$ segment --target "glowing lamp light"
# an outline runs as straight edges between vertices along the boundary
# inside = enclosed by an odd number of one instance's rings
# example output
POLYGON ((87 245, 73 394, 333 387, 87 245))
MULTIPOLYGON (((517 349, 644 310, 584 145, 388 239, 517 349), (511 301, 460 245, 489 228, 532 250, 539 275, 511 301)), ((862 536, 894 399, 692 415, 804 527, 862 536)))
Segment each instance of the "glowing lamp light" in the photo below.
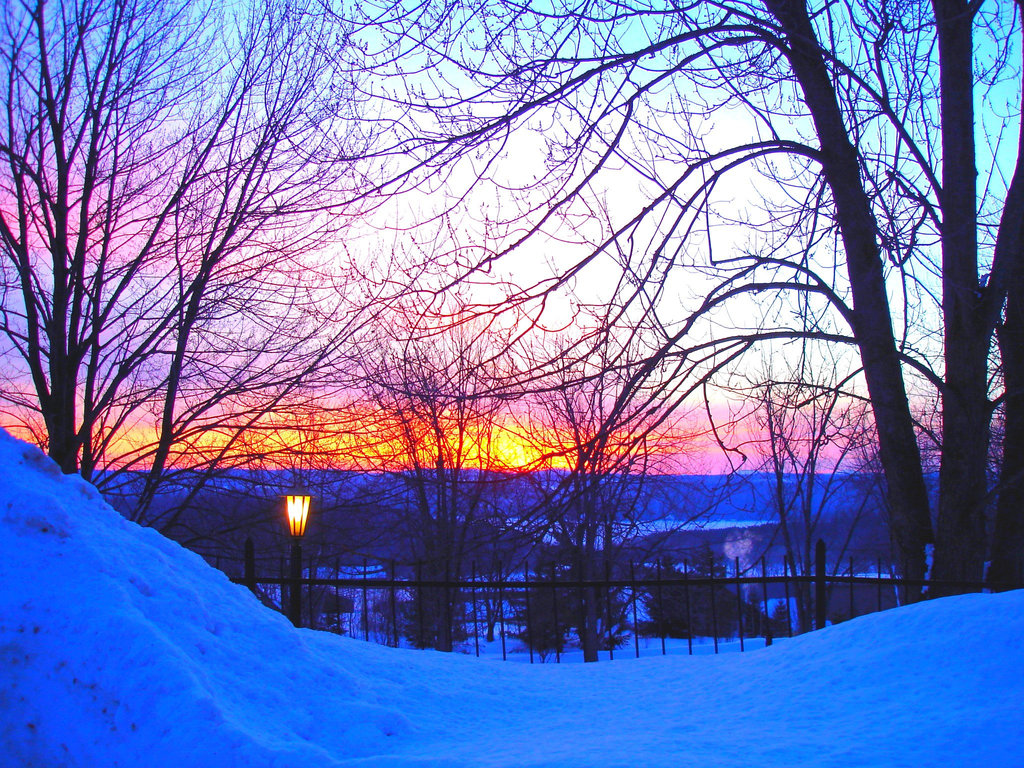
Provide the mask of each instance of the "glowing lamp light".
POLYGON ((292 537, 300 538, 304 535, 307 523, 311 500, 311 496, 299 489, 295 489, 286 496, 286 508, 289 530, 292 537))

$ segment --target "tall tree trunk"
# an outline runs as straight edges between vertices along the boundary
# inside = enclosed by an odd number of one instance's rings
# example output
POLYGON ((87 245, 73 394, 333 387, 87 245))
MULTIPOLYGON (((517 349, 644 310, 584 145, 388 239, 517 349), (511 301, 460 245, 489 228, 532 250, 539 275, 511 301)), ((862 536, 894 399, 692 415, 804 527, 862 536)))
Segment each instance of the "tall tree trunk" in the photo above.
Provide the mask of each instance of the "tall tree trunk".
POLYGON ((999 490, 988 579, 994 585, 1019 584, 1024 576, 1024 302, 1018 291, 1012 291, 1007 301, 1006 318, 998 333, 1004 375, 1005 395, 1005 415, 999 490))
POLYGON ((942 273, 945 356, 945 389, 942 395, 943 431, 934 577, 938 579, 982 579, 985 557, 986 464, 989 441, 990 413, 987 388, 988 364, 991 329, 985 325, 981 310, 982 294, 978 272, 976 165, 974 144, 972 11, 966 0, 933 0, 938 37, 941 103, 942 164, 942 273))
POLYGON ((69 397, 68 392, 72 385, 65 379, 57 379, 55 390, 47 399, 40 398, 41 406, 44 410, 44 420, 47 430, 47 453, 58 465, 64 474, 73 474, 78 472, 79 443, 75 428, 76 410, 73 396, 69 397))
POLYGON ((766 5, 782 26, 790 47, 788 57, 813 120, 820 145, 821 167, 833 196, 844 249, 853 302, 849 319, 860 354, 878 433, 880 456, 886 478, 891 516, 890 525, 910 579, 924 578, 927 568, 927 550, 934 540, 923 470, 894 334, 875 222, 860 175, 856 149, 852 146, 822 52, 804 3, 799 0, 766 0, 766 5))
MULTIPOLYGON (((1005 286, 1007 297, 1004 320, 997 333, 1003 367, 1005 395, 1004 410, 1005 417, 999 490, 988 577, 993 584, 1018 584, 1024 576, 1024 292, 1024 169, 1024 119, 1019 127, 1016 167, 1008 189, 995 246, 994 269, 999 269, 1001 274, 995 278, 1001 285, 989 286, 992 291, 1005 286)), ((1018 0, 1018 6, 1024 11, 1024 0, 1018 0)), ((1024 43, 1024 28, 1018 44, 1024 43)), ((1001 291, 995 298, 1001 300, 1001 291)))
MULTIPOLYGON (((597 615, 598 589, 594 587, 581 586, 579 590, 578 623, 579 639, 585 662, 598 662, 598 643, 596 627, 597 615)), ((577 557, 577 577, 580 582, 588 581, 592 576, 589 558, 589 554, 581 547, 577 557)))

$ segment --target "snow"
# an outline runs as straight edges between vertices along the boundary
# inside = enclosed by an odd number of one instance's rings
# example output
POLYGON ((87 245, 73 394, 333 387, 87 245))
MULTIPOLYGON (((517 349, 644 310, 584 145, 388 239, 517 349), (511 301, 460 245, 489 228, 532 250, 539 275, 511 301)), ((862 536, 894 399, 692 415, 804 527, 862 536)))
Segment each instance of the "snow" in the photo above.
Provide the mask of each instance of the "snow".
POLYGON ((1024 592, 946 598, 867 617, 747 653, 633 659, 628 653, 595 665, 508 665, 466 656, 387 648, 309 630, 298 630, 202 560, 156 533, 123 520, 80 478, 65 477, 39 451, 0 432, 0 741, 0 766, 327 768, 335 766, 683 766, 1022 766, 1024 756, 1024 592))

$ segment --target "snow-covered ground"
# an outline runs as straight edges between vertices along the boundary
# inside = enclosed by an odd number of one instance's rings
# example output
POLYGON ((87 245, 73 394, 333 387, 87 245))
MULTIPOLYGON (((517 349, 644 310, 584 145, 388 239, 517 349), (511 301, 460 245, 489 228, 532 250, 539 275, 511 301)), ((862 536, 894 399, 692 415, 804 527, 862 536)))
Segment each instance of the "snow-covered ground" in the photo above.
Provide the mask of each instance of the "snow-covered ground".
POLYGON ((629 658, 629 654, 595 665, 530 665, 493 663, 465 656, 391 649, 309 630, 299 630, 177 544, 119 518, 81 479, 65 477, 41 453, 0 433, 0 766, 177 768, 330 768, 334 766, 673 766, 790 766, 1024 766, 1024 592, 938 600, 860 619, 745 654, 629 658))

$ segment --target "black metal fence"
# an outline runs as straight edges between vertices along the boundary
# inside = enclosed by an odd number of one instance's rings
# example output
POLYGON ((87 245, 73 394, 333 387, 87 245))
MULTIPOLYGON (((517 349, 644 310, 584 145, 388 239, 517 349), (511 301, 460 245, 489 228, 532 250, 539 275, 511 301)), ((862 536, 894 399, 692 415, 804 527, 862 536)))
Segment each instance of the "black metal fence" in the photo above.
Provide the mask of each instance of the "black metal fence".
POLYGON ((578 578, 554 565, 541 569, 527 565, 505 571, 500 563, 481 574, 473 563, 467 576, 420 564, 399 566, 392 562, 300 562, 301 550, 293 549, 290 559, 278 558, 277 576, 257 575, 257 561, 251 542, 247 543, 243 571, 232 580, 247 586, 267 604, 287 614, 296 625, 341 633, 384 644, 495 654, 500 650, 501 657, 557 662, 577 650, 589 646, 589 659, 668 652, 720 652, 726 643, 740 651, 868 613, 885 610, 925 595, 988 591, 993 585, 977 582, 922 582, 905 579, 879 561, 867 574, 850 561, 844 574, 834 563, 828 572, 826 546, 819 540, 812 573, 798 573, 787 560, 771 569, 764 559, 744 567, 738 559, 701 569, 687 562, 668 569, 659 564, 606 564, 601 578, 578 578))

